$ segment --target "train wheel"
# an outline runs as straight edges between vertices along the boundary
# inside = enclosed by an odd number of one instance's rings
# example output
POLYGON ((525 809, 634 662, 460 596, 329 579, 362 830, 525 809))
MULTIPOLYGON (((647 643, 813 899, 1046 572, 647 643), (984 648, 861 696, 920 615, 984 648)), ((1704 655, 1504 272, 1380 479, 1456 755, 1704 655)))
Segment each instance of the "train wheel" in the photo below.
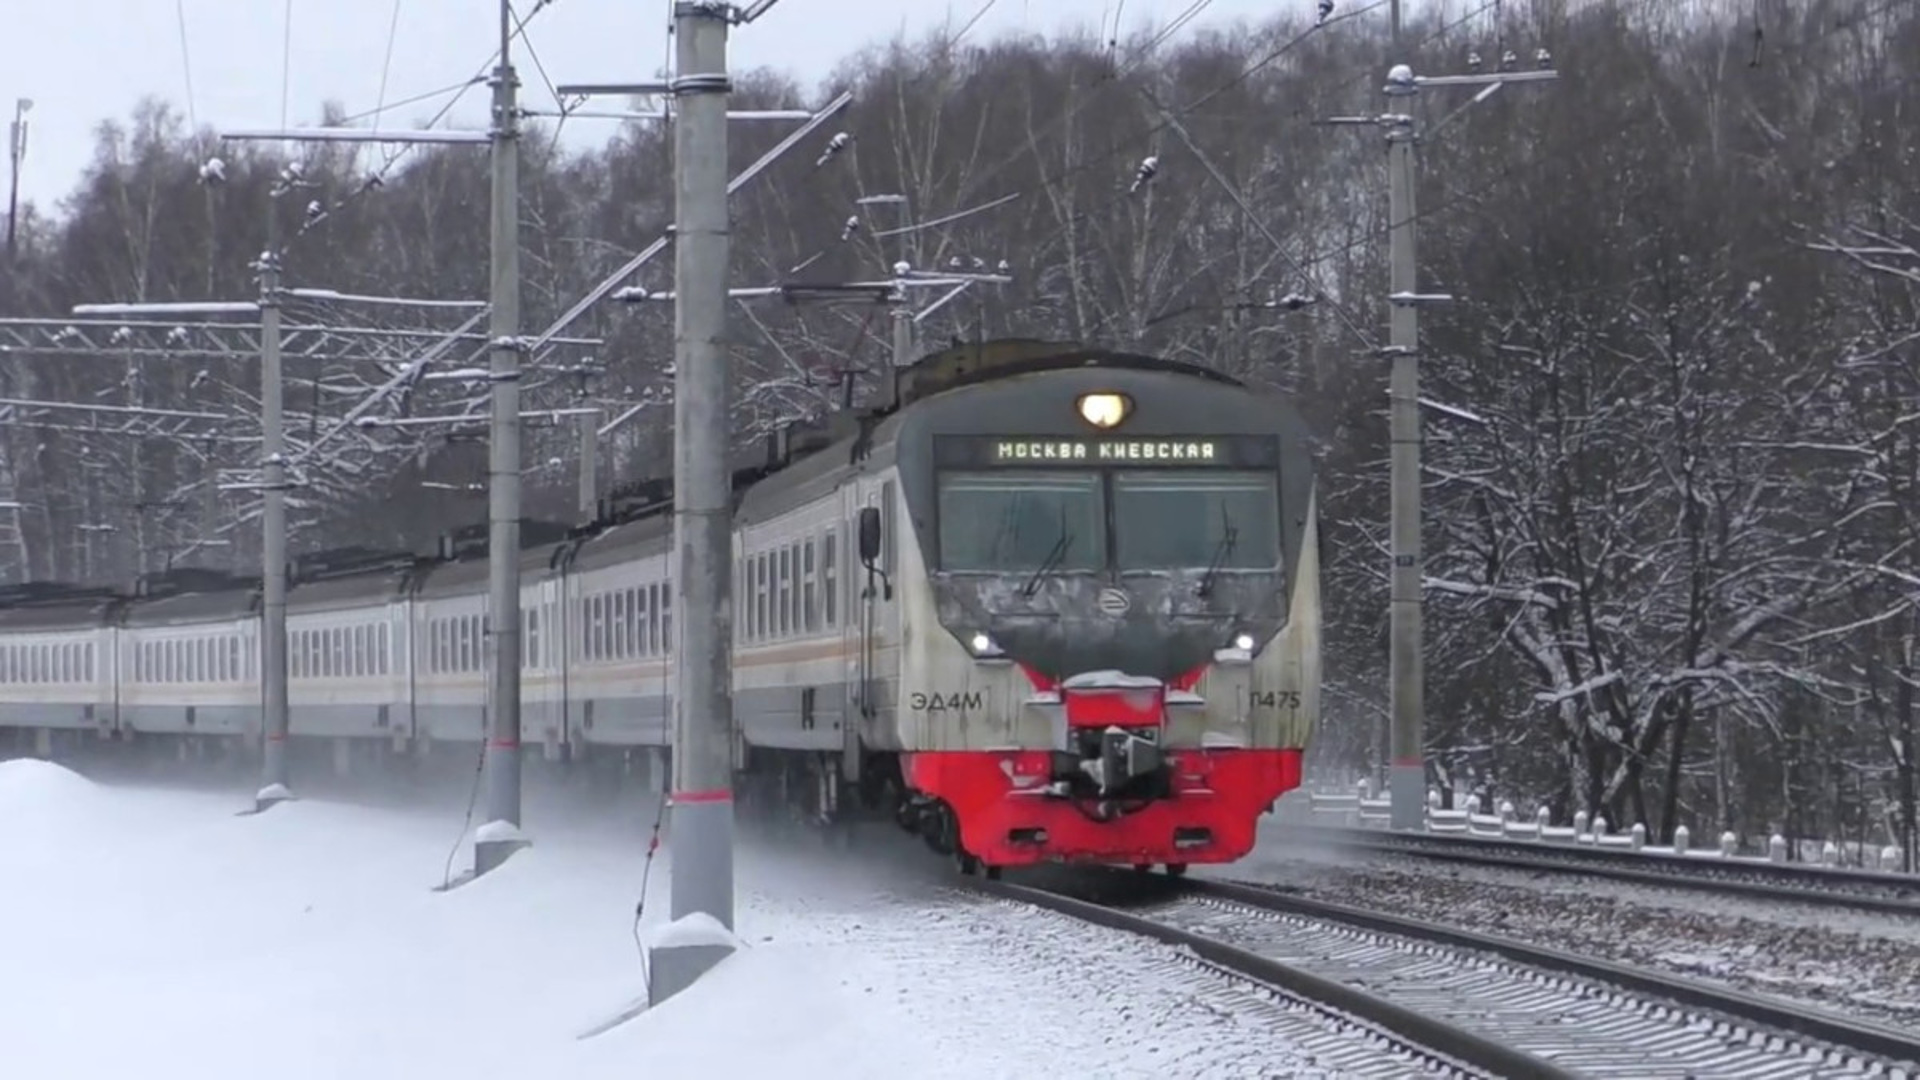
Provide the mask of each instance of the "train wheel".
POLYGON ((955 854, 957 865, 962 875, 972 876, 978 873, 981 868, 977 857, 956 845, 955 854))
POLYGON ((1166 874, 1171 877, 1179 877, 1185 875, 1188 869, 1188 864, 1184 863, 1169 863, 1165 865, 1166 874))
POLYGON ((1142 875, 1150 873, 1153 868, 1153 864, 1149 863, 1135 863, 1132 867, 1134 873, 1142 875))
POLYGON ((1001 880, 1002 876, 1003 868, 995 865, 989 865, 985 867, 985 876, 988 880, 995 881, 1001 880))

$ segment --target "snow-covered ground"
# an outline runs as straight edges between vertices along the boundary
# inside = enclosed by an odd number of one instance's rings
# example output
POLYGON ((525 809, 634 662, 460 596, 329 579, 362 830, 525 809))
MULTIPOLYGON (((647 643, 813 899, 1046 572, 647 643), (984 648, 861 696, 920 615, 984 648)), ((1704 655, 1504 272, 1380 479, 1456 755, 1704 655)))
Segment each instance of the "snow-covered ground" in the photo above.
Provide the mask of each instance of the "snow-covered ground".
MULTIPOLYGON (((0 1075, 27 1080, 198 1080, 546 1077, 666 1080, 739 1076, 970 1078, 1021 1073, 1111 1077, 1325 1075, 1272 1038, 1257 1009, 1223 1005, 1221 981, 1164 950, 1014 905, 954 895, 940 859, 909 862, 829 855, 807 840, 741 845, 737 930, 747 946, 682 996, 593 1038, 579 1037, 644 998, 633 916, 653 809, 645 799, 611 810, 529 796, 526 824, 536 843, 495 873, 450 892, 434 892, 461 828, 462 800, 430 808, 299 801, 245 818, 243 795, 100 785, 51 764, 15 760, 0 767, 0 1075)), ((645 923, 660 924, 668 913, 667 849, 656 860, 645 923)))
POLYGON ((1615 881, 1583 875, 1473 866, 1392 854, 1336 849, 1290 834, 1284 821, 1262 819, 1260 841, 1250 858, 1231 867, 1198 869, 1194 873, 1245 881, 1285 884, 1300 895, 1478 931, 1717 982, 1904 1027, 1920 1022, 1920 922, 1907 918, 1794 902, 1776 902, 1689 889, 1682 880, 1669 887, 1615 881))

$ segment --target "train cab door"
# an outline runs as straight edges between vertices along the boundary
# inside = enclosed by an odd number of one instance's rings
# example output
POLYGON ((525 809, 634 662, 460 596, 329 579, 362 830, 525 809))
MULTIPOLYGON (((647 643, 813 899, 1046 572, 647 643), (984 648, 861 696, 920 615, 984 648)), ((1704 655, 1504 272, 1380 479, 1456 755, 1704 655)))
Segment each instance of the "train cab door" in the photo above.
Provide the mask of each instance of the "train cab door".
POLYGON ((899 617, 892 578, 893 569, 892 504, 894 485, 890 481, 867 491, 857 500, 850 527, 850 619, 854 650, 851 712, 859 728, 869 730, 886 722, 892 714, 888 692, 890 660, 899 636, 899 617))

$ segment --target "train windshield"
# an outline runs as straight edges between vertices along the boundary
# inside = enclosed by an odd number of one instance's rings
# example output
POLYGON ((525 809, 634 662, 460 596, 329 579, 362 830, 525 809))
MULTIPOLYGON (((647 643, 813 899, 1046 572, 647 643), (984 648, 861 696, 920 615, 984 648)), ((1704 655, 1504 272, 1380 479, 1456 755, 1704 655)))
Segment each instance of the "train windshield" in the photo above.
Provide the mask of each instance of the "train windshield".
POLYGON ((1280 562, 1279 523, 1276 477, 1271 473, 1174 469, 1114 473, 1113 492, 1117 558, 1120 569, 1189 568, 1272 569, 1280 562))
POLYGON ((944 569, 962 571, 1032 571, 1046 565, 1057 571, 1096 570, 1106 565, 1105 523, 1101 479, 1098 473, 1045 472, 993 473, 960 472, 943 474, 939 480, 940 562, 944 569))

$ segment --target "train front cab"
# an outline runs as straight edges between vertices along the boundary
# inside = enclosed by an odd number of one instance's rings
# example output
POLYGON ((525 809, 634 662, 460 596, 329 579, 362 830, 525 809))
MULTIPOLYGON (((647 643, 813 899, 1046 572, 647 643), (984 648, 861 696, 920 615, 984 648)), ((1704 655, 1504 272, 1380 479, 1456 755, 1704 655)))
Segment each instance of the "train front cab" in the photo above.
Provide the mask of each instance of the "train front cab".
MULTIPOLYGON (((1301 759, 1319 704, 1320 592, 1312 477, 1303 448, 1268 416, 1245 421, 1252 440, 1274 444, 1277 564, 1270 573, 1243 573, 1220 609, 1195 615, 1181 609, 1205 569, 1194 565, 1131 574, 1097 558, 1077 574, 1029 573, 1027 568, 963 578, 941 562, 936 467, 916 473, 911 434, 902 434, 903 537, 894 549, 904 623, 897 711, 908 800, 901 821, 969 870, 1056 861, 1169 866, 1234 861, 1252 850, 1258 816, 1299 783, 1301 759)), ((1105 384, 1055 376, 1020 391, 1031 404, 1105 384)), ((1235 423, 1217 410, 1246 393, 1217 389, 1200 397, 1217 422, 1235 423)), ((1106 375, 1145 396, 1168 375, 1106 375)), ((971 415, 1005 415, 999 402, 972 402, 971 415)))

